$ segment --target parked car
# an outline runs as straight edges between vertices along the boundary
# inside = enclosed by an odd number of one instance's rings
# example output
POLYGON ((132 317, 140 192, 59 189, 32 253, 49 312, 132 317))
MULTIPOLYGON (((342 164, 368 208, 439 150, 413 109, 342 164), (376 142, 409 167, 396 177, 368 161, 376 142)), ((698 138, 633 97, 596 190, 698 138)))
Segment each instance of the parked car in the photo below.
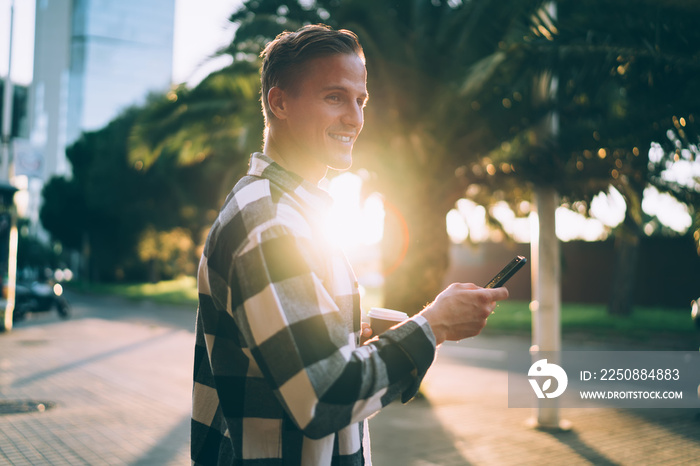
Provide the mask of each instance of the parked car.
POLYGON ((70 306, 67 300, 63 294, 63 287, 58 283, 33 281, 29 283, 16 283, 15 306, 13 314, 13 320, 18 321, 24 319, 28 313, 56 311, 60 317, 65 319, 70 316, 70 306))

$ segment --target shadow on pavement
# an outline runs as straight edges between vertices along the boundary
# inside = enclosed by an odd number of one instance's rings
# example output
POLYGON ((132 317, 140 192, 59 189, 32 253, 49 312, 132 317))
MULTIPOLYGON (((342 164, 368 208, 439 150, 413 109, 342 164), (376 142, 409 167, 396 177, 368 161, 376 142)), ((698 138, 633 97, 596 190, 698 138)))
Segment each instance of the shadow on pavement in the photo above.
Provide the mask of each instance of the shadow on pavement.
POLYGON ((373 464, 380 465, 424 466, 429 465, 454 465, 468 466, 472 464, 462 455, 457 446, 460 440, 444 429, 441 422, 436 416, 432 405, 427 398, 420 396, 405 405, 395 402, 386 407, 369 420, 373 464))
POLYGON ((682 437, 689 441, 700 445, 700 409, 684 408, 686 409, 677 408, 679 409, 648 408, 650 409, 631 409, 625 410, 626 414, 639 419, 639 420, 655 424, 669 433, 677 437, 682 437))
POLYGON ((121 354, 138 350, 146 346, 152 345, 162 339, 170 337, 173 334, 179 332, 179 330, 173 330, 157 336, 152 336, 140 341, 126 345, 81 359, 56 367, 35 373, 26 377, 20 378, 12 382, 11 388, 16 388, 24 386, 45 378, 48 378, 59 373, 72 370, 82 366, 121 354))
MULTIPOLYGON (((176 460, 179 452, 181 454, 182 446, 189 443, 191 419, 189 415, 182 418, 177 424, 148 451, 143 454, 140 458, 133 463, 133 466, 146 466, 162 464, 168 464, 176 460)), ((190 453, 188 448, 187 453, 190 453)), ((184 459, 189 461, 189 458, 184 459)))
POLYGON ((611 460, 593 447, 588 444, 574 431, 569 431, 567 432, 550 432, 549 434, 560 443, 566 446, 574 452, 580 457, 588 461, 592 464, 599 466, 618 466, 620 463, 611 460))

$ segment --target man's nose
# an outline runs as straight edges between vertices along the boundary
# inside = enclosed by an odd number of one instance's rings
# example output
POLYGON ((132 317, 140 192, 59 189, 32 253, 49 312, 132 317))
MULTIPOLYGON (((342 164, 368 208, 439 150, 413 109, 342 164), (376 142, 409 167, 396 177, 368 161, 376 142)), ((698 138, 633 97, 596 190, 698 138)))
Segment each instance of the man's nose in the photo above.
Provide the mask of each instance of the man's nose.
POLYGON ((355 128, 361 128, 363 124, 364 114, 364 110, 362 104, 357 103, 348 106, 347 111, 343 114, 342 122, 347 125, 351 126, 355 128))

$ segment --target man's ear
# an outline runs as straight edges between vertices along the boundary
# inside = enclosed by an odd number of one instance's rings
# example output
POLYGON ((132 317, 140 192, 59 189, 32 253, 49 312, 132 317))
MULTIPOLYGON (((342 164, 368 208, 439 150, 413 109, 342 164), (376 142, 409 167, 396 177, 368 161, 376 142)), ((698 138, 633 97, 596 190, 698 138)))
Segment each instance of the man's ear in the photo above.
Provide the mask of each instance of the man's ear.
POLYGON ((287 111, 286 102, 286 95, 285 91, 278 87, 272 87, 268 92, 268 103, 271 111, 277 119, 282 120, 286 119, 286 109, 287 111))

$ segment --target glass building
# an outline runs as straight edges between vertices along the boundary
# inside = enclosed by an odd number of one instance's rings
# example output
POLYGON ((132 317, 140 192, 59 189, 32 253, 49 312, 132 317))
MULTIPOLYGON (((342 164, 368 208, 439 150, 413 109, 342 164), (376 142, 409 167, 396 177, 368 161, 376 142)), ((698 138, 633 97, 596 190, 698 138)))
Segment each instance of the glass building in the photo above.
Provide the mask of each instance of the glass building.
POLYGON ((36 0, 34 70, 29 99, 29 148, 24 155, 36 163, 23 164, 17 159, 15 174, 20 176, 19 185, 25 185, 30 198, 35 200, 25 215, 38 223, 38 201, 43 184, 54 175, 70 175, 70 164, 66 161, 65 148, 78 138, 83 131, 95 130, 104 126, 128 106, 143 103, 149 92, 167 90, 171 84, 172 68, 175 0, 36 0))
POLYGON ((96 130, 104 126, 128 105, 141 103, 149 91, 165 91, 171 83, 175 0, 36 0, 34 72, 30 105, 31 145, 42 154, 44 163, 40 178, 45 180, 55 174, 68 174, 70 169, 65 160, 65 147, 77 139, 82 131, 96 130))
POLYGON ((174 0, 79 0, 73 2, 70 55, 67 133, 68 143, 78 137, 81 131, 99 129, 110 121, 125 106, 141 102, 149 91, 164 91, 171 84, 174 22, 174 0))

